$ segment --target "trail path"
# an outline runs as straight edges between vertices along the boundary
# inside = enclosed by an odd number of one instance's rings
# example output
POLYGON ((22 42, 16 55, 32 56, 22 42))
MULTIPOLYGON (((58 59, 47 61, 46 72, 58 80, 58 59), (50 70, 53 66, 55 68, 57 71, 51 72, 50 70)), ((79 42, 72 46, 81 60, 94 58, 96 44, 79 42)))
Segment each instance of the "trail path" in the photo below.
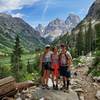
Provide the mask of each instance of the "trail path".
POLYGON ((90 78, 92 77, 88 75, 87 77, 87 75, 88 67, 81 67, 77 69, 78 73, 78 75, 76 79, 72 79, 75 80, 73 81, 78 80, 79 83, 83 91, 84 100, 97 100, 95 97, 97 90, 100 90, 100 86, 99 82, 98 84, 93 82, 92 78, 90 78))
POLYGON ((50 86, 50 90, 44 89, 43 90, 40 85, 39 87, 34 86, 26 90, 23 90, 22 93, 16 94, 17 99, 15 99, 17 100, 21 100, 23 99, 18 99, 19 98, 24 98, 23 100, 97 100, 95 96, 96 96, 96 93, 99 89, 100 91, 100 83, 94 83, 90 75, 87 75, 88 69, 88 67, 86 66, 82 67, 78 67, 77 69, 73 69, 72 72, 73 72, 77 71, 77 75, 78 73, 77 77, 72 77, 71 82, 70 88, 70 92, 68 93, 60 90, 56 91, 58 90, 53 90, 52 87, 52 83, 50 78, 48 84, 50 86))

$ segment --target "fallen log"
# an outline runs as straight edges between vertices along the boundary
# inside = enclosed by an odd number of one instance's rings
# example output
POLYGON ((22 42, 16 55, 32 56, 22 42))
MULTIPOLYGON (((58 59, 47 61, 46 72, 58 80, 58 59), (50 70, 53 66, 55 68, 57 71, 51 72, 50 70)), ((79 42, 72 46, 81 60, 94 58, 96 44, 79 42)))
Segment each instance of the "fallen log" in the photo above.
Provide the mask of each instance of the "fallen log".
POLYGON ((31 82, 33 81, 28 81, 24 82, 16 83, 15 78, 14 79, 11 75, 10 77, 5 77, 7 78, 0 79, 0 98, 7 97, 11 97, 15 95, 17 91, 21 91, 30 87, 34 86, 35 84, 35 86, 38 84, 31 82))
POLYGON ((16 90, 22 91, 20 90, 26 89, 33 86, 34 84, 31 82, 19 82, 21 83, 16 83, 15 86, 16 90))
POLYGON ((0 97, 4 96, 5 95, 14 90, 15 90, 15 82, 16 84, 15 77, 14 79, 11 75, 10 77, 5 77, 7 78, 0 79, 0 97))

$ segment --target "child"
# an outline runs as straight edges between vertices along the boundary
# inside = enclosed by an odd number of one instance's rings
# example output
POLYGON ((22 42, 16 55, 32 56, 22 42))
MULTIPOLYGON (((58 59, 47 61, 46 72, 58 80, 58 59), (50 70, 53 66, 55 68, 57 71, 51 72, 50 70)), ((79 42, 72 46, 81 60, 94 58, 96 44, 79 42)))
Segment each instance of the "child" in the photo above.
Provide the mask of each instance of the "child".
POLYGON ((54 47, 53 49, 53 53, 51 57, 51 61, 52 69, 53 69, 52 72, 52 76, 53 88, 57 90, 58 90, 58 83, 59 69, 59 58, 58 51, 57 47, 54 47), (54 79, 56 79, 56 84, 55 86, 54 79))

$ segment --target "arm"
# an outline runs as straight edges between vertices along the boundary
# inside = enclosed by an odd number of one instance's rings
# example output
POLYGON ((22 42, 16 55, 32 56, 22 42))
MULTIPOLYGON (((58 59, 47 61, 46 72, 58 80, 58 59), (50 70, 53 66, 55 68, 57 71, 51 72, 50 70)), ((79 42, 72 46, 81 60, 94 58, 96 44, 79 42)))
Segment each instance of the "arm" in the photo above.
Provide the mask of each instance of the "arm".
POLYGON ((68 63, 69 66, 68 66, 70 70, 72 63, 72 57, 70 53, 68 52, 67 51, 68 63))

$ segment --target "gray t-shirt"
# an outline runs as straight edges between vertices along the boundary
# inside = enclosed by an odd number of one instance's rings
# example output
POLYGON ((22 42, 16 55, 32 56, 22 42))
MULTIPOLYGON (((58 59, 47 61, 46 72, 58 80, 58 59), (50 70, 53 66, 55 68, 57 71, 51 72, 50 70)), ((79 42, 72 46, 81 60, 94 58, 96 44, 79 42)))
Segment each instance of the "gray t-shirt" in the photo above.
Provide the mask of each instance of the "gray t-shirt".
POLYGON ((47 54, 43 55, 42 59, 43 57, 42 61, 45 62, 51 62, 51 58, 52 52, 50 50, 47 54))

